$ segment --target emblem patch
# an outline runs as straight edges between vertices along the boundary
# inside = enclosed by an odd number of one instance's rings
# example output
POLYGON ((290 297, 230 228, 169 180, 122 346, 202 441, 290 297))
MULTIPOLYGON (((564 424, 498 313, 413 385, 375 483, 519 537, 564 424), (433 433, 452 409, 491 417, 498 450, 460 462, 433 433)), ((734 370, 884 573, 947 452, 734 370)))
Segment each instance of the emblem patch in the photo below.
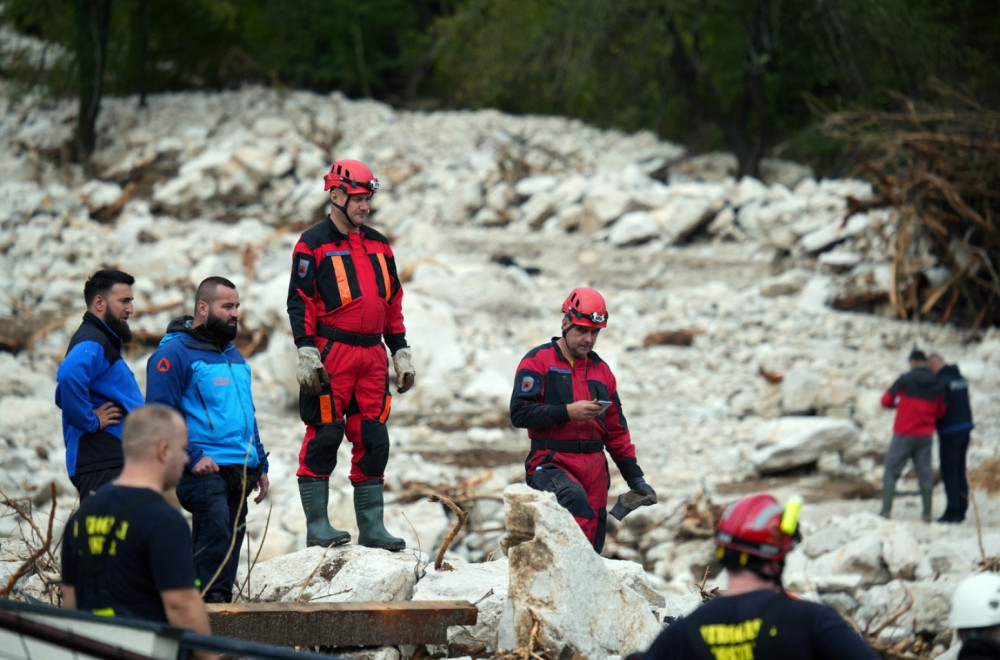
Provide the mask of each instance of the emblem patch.
POLYGON ((300 259, 298 263, 297 272, 298 277, 302 278, 306 276, 308 272, 309 268, 309 261, 306 259, 300 259))
POLYGON ((166 372, 170 370, 170 361, 166 358, 161 358, 157 364, 157 370, 161 372, 166 372))
POLYGON ((534 385, 534 378, 531 376, 523 376, 520 387, 521 392, 527 392, 531 391, 534 385))

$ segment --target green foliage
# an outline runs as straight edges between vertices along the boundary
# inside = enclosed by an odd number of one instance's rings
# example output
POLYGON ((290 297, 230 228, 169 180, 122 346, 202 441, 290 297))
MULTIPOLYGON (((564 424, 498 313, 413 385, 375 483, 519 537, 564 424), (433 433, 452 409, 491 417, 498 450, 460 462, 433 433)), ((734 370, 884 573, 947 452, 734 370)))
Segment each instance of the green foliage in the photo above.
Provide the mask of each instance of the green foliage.
MULTIPOLYGON (((737 153, 744 171, 753 173, 760 158, 780 146, 787 152, 817 150, 814 165, 836 162, 835 143, 821 144, 809 128, 819 120, 814 108, 860 105, 876 110, 891 107, 901 95, 918 100, 934 75, 994 107, 999 103, 1000 16, 991 0, 879 0, 404 0, 173 0, 113 0, 103 91, 114 94, 196 88, 221 89, 250 82, 374 97, 399 105, 433 102, 461 108, 494 107, 507 112, 565 115, 624 130, 647 129, 696 149, 727 149, 737 153)), ((13 58, 3 74, 26 85, 44 85, 56 95, 76 93, 74 68, 80 63, 66 0, 4 0, 2 19, 23 33, 63 46, 71 56, 55 63, 13 58)))
POLYGON ((769 148, 816 121, 804 99, 815 97, 834 104, 847 100, 884 108, 898 93, 917 94, 933 72, 947 67, 980 84, 996 82, 994 35, 1000 21, 982 0, 961 0, 958 5, 920 0, 664 0, 624 0, 620 2, 546 2, 538 0, 470 0, 437 24, 437 71, 450 103, 457 106, 498 107, 507 111, 564 114, 623 129, 650 128, 665 137, 705 148, 727 148, 736 152, 747 172, 769 148), (983 45, 994 58, 967 55, 983 45), (968 18, 977 14, 987 16, 985 27, 968 18), (965 38, 971 33, 978 34, 973 48, 965 38))

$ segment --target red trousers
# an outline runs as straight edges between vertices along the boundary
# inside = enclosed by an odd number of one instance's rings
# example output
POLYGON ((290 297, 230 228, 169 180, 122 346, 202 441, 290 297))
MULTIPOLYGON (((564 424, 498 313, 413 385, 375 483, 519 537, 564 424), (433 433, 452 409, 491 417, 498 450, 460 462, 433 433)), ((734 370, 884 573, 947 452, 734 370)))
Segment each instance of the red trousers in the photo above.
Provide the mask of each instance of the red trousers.
MULTIPOLYGON (((324 359, 324 365, 330 376, 329 386, 318 396, 300 394, 300 411, 306 427, 303 443, 300 449, 297 476, 328 478, 336 466, 337 451, 345 434, 352 446, 352 465, 349 478, 352 483, 383 478, 389 451, 389 439, 385 423, 391 408, 386 350, 382 344, 364 347, 334 341, 324 359)), ((322 355, 328 340, 317 337, 318 346, 322 355)))
POLYGON ((528 470, 526 480, 528 485, 536 489, 555 493, 558 503, 570 512, 596 551, 600 552, 605 541, 608 494, 610 486, 610 476, 605 451, 585 453, 557 452, 546 450, 533 450, 527 461, 528 470))

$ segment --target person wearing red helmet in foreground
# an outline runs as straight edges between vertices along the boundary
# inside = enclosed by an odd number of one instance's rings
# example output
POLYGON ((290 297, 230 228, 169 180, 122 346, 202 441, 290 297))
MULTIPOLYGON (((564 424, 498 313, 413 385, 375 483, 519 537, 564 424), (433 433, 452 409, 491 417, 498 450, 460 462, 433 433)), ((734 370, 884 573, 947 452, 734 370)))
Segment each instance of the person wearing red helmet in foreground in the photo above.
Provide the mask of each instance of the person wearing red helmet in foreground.
POLYGON ((729 506, 722 515, 714 537, 719 561, 728 574, 729 586, 723 594, 704 603, 689 615, 679 618, 662 631, 645 654, 638 656, 644 660, 737 658, 741 660, 845 660, 877 660, 878 656, 836 610, 827 605, 793 598, 784 591, 781 578, 786 556, 799 541, 798 516, 801 499, 793 497, 785 507, 769 494, 757 494, 745 498, 729 506))
POLYGON ((638 496, 642 505, 656 502, 656 493, 644 480, 619 399, 616 380, 609 366, 593 350, 601 330, 607 326, 608 315, 604 298, 595 289, 575 288, 563 303, 562 336, 531 350, 521 361, 517 369, 510 405, 510 419, 515 427, 527 429, 532 448, 525 462, 527 484, 533 488, 554 493, 559 503, 571 513, 597 552, 602 550, 605 538, 608 495, 610 479, 605 450, 610 454, 630 489, 638 496))
POLYGON ((307 522, 307 546, 332 546, 350 542, 350 533, 332 527, 327 516, 329 479, 336 464, 337 451, 346 430, 353 451, 349 478, 354 487, 354 504, 361 545, 397 551, 405 548, 405 541, 388 533, 383 524, 383 483, 390 448, 386 425, 391 403, 386 346, 391 353, 399 394, 411 389, 416 378, 406 340, 402 309, 403 292, 388 239, 366 224, 379 183, 367 166, 357 160, 338 160, 324 178, 332 209, 328 217, 302 234, 294 249, 287 308, 298 355, 297 377, 300 387, 300 414, 306 426, 297 473, 300 497, 307 522))

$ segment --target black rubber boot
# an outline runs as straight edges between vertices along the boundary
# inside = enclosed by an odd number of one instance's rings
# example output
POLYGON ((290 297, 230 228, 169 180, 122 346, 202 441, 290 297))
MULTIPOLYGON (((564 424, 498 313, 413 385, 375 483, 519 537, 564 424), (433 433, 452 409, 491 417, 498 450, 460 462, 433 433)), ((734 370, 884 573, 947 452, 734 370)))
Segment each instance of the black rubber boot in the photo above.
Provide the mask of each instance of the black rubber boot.
POLYGON ((359 531, 358 543, 363 546, 386 549, 392 551, 398 551, 405 548, 405 541, 388 533, 384 526, 383 519, 384 504, 383 495, 383 480, 369 480, 355 484, 354 501, 355 510, 359 531))
POLYGON ((336 529, 329 524, 327 511, 329 495, 329 479, 299 478, 298 486, 301 500, 307 523, 307 546, 335 546, 348 543, 351 537, 348 532, 336 529))

